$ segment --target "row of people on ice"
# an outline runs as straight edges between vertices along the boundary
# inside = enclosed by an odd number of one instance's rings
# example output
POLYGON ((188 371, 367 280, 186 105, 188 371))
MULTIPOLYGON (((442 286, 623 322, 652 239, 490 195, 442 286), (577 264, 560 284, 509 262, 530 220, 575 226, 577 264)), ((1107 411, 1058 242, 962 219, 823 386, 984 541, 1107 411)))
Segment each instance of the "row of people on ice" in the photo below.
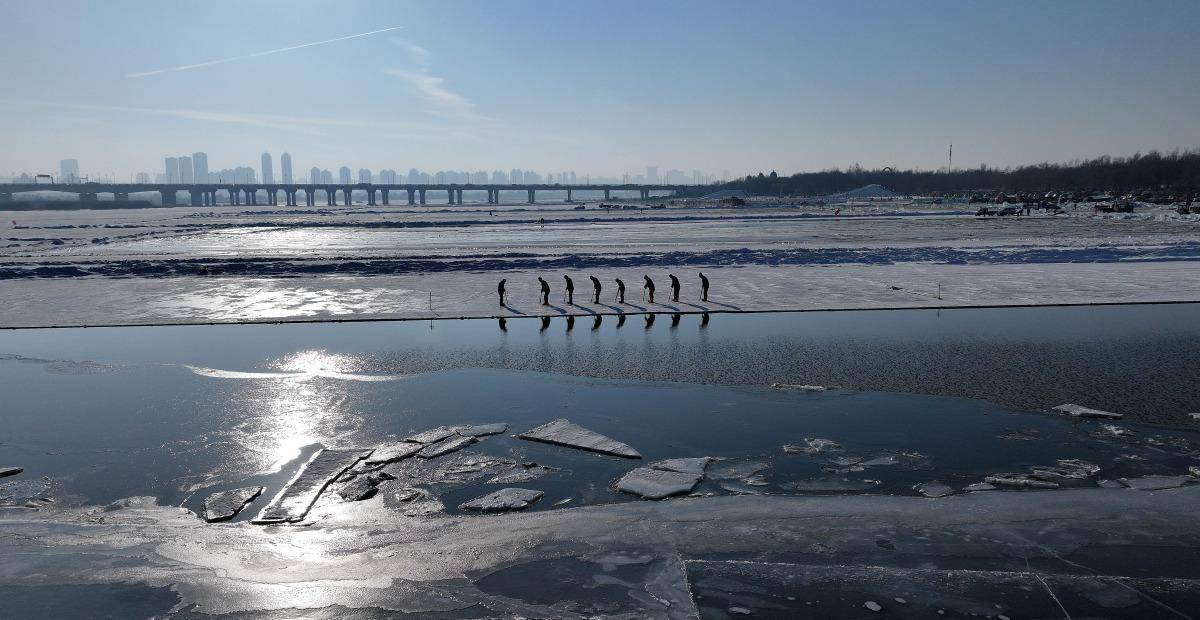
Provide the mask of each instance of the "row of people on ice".
MULTIPOLYGON (((540 303, 548 306, 551 289, 549 284, 543 277, 538 277, 540 292, 540 303)), ((644 278, 643 290, 650 303, 655 303, 655 284, 647 274, 644 278)), ((678 302, 681 288, 680 280, 673 274, 669 274, 672 302, 678 302)), ((574 283, 570 276, 564 275, 565 287, 565 299, 567 304, 573 305, 574 283)), ((594 276, 589 276, 593 289, 592 303, 599 304, 602 288, 601 281, 594 276)), ((701 272, 698 274, 701 288, 700 301, 708 302, 709 279, 701 272)), ((619 278, 615 278, 616 288, 615 302, 624 304, 626 287, 624 282, 619 278)), ((506 289, 506 279, 500 279, 497 290, 500 306, 507 306, 506 289)))

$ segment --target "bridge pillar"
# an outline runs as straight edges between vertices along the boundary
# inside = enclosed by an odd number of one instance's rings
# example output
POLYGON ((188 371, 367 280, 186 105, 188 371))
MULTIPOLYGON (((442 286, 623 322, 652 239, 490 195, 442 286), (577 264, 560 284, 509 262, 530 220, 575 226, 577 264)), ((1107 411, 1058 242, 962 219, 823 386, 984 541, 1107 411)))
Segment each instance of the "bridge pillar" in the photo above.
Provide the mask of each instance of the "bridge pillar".
POLYGON ((409 188, 411 189, 407 189, 407 200, 409 205, 415 205, 415 198, 416 190, 409 188))
POLYGON ((208 193, 209 203, 212 207, 217 205, 217 190, 211 190, 208 193))
POLYGON ((372 188, 367 190, 368 206, 376 206, 376 201, 375 197, 376 195, 376 190, 372 188))
POLYGON ((348 206, 352 204, 352 189, 349 187, 342 188, 344 200, 344 205, 348 206))
POLYGON ((257 206, 258 192, 257 188, 246 189, 248 200, 248 204, 253 206, 257 206))
POLYGON ((420 189, 419 192, 419 202, 422 206, 426 204, 426 190, 424 189, 420 189))
POLYGON ((573 202, 572 195, 572 191, 571 189, 567 189, 567 197, 566 202, 569 203, 573 202))
POLYGON ((336 190, 332 188, 327 187, 323 189, 325 190, 327 206, 336 206, 336 190))
POLYGON ((463 189, 459 189, 455 191, 456 197, 456 204, 461 205, 463 204, 463 189))
POLYGON ((448 204, 455 205, 455 190, 451 188, 447 189, 448 195, 448 204))
POLYGON ((531 188, 527 189, 528 197, 528 204, 535 204, 535 189, 531 188))
POLYGON ((98 201, 97 193, 79 193, 79 201, 84 202, 93 203, 98 201))
POLYGON ((611 190, 605 188, 604 193, 604 200, 607 201, 611 199, 611 190))
POLYGON ((640 191, 642 200, 648 200, 649 198, 649 190, 643 189, 641 190, 640 191))
POLYGON ((167 206, 172 206, 176 205, 176 190, 162 190, 160 192, 162 205, 167 206))
POLYGON ((389 205, 389 189, 382 189, 381 191, 382 205, 389 205))
POLYGON ((315 189, 311 187, 305 189, 306 201, 306 205, 310 207, 315 206, 315 189))
POLYGON ((192 206, 203 206, 203 192, 200 190, 189 190, 190 198, 192 206))

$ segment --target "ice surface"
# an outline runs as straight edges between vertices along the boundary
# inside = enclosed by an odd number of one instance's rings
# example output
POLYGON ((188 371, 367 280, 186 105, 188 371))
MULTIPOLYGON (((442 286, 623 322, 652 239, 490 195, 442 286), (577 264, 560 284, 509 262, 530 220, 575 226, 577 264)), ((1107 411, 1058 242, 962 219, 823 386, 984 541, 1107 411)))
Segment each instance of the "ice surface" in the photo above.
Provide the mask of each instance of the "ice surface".
POLYGON ((878 481, 861 479, 833 478, 818 478, 814 479, 783 483, 779 485, 782 489, 804 492, 825 492, 862 491, 871 489, 879 485, 878 481))
POLYGON ((464 503, 460 505, 459 509, 484 512, 499 512, 517 510, 522 510, 538 500, 544 495, 542 491, 518 488, 513 487, 502 489, 464 503))
POLYGON ((233 518, 249 503, 259 496, 264 488, 260 486, 248 487, 214 493, 204 500, 204 519, 209 522, 223 521, 233 518))
POLYGON ((626 444, 579 426, 564 418, 559 418, 519 435, 523 439, 559 445, 589 451, 628 458, 641 458, 641 454, 626 444))
POLYGON ((1177 488, 1196 481, 1192 476, 1184 475, 1175 476, 1161 475, 1151 475, 1135 478, 1119 478, 1118 481, 1123 485, 1131 489, 1147 491, 1177 488))
POLYGON ((618 490, 637 495, 647 499, 661 499, 671 496, 689 493, 701 479, 702 474, 694 473, 686 473, 641 467, 633 470, 624 475, 617 483, 618 490))
POLYGON ((789 453, 817 454, 823 452, 841 450, 841 445, 835 441, 829 439, 819 438, 803 438, 803 445, 787 444, 783 445, 783 451, 789 453))
POLYGON ((1114 413, 1095 409, 1075 404, 1069 403, 1053 407, 1052 410, 1075 417, 1100 418, 1118 419, 1123 417, 1122 414, 1114 413))
POLYGON ((492 423, 494 424, 474 425, 455 427, 456 432, 463 436, 479 437, 504 433, 508 428, 508 423, 492 423))
POLYGON ((252 522, 261 524, 292 523, 302 521, 321 493, 335 478, 361 460, 369 456, 372 451, 361 449, 327 449, 319 451, 304 465, 296 475, 260 513, 252 522))
POLYGON ((705 469, 712 459, 711 457, 695 457, 693 458, 678 458, 661 460, 652 463, 648 466, 653 469, 683 473, 703 475, 705 469))
POLYGON ((0 478, 11 476, 19 474, 25 470, 19 467, 0 467, 0 478))
POLYGON ((367 465, 374 464, 389 463, 405 459, 413 455, 422 450, 425 446, 423 443, 404 441, 394 442, 378 446, 366 460, 367 465))
POLYGON ((912 488, 922 495, 929 498, 938 498, 952 495, 955 491, 953 488, 939 481, 931 481, 917 484, 912 488))
POLYGON ((431 429, 405 438, 404 441, 425 444, 431 444, 436 443, 456 434, 457 432, 454 427, 442 426, 437 428, 431 429))
POLYGON ((456 436, 448 437, 436 443, 431 443, 418 452, 417 456, 427 459, 442 456, 459 450, 476 442, 477 438, 470 436, 456 436))

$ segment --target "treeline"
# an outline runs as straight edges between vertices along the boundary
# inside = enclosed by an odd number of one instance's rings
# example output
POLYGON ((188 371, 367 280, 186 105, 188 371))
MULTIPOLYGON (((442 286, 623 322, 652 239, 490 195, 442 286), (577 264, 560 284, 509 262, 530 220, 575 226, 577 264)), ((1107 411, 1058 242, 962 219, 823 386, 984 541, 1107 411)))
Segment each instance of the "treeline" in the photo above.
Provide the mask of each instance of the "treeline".
POLYGON ((749 176, 726 183, 721 189, 741 189, 753 195, 817 196, 843 192, 871 184, 880 184, 898 193, 908 195, 950 194, 982 189, 1016 192, 1063 190, 1085 190, 1123 193, 1131 191, 1160 188, 1176 192, 1200 191, 1200 151, 1189 150, 1182 152, 1160 153, 1156 151, 1125 157, 1104 156, 1058 164, 1046 163, 1002 169, 982 166, 972 169, 957 169, 948 174, 944 171, 875 169, 867 170, 857 166, 846 170, 837 169, 780 176, 773 171, 749 176))

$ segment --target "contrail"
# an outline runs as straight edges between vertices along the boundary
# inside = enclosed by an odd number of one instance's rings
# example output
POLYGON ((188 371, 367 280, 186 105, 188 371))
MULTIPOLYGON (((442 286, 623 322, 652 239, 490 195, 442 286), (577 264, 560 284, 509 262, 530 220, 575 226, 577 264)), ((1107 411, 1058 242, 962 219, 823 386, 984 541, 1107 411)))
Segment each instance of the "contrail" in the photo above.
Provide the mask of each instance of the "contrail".
POLYGON ((239 56, 204 62, 136 73, 126 74, 126 78, 139 78, 171 72, 176 72, 205 67, 274 54, 290 51, 303 48, 317 46, 351 39, 364 37, 402 28, 399 26, 387 28, 320 41, 312 42, 239 56))

